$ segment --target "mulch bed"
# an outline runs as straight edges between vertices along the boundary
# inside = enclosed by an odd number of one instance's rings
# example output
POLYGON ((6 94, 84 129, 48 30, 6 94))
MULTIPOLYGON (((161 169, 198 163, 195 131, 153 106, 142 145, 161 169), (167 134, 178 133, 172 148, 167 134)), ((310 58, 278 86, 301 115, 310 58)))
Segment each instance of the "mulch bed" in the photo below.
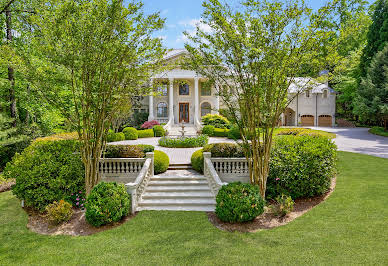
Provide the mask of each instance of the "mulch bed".
POLYGON ((4 182, 0 183, 0 193, 3 192, 5 192, 11 190, 11 188, 15 183, 15 181, 12 181, 8 182, 4 182))
POLYGON ((243 223, 232 223, 224 222, 218 219, 214 212, 209 212, 207 213, 209 221, 218 228, 222 230, 233 232, 233 231, 246 232, 254 232, 265 229, 269 229, 281 226, 286 224, 292 221, 310 210, 314 207, 319 204, 325 200, 330 196, 334 189, 336 184, 336 179, 333 177, 329 191, 322 195, 311 198, 303 199, 299 199, 295 200, 294 208, 292 212, 285 216, 281 217, 276 216, 268 209, 261 215, 257 217, 252 221, 243 223))
POLYGON ((50 224, 45 215, 38 212, 32 209, 28 208, 24 208, 28 215, 28 221, 27 228, 30 230, 39 234, 48 235, 62 235, 79 236, 83 236, 90 235, 117 227, 121 225, 129 220, 136 215, 131 215, 124 218, 120 221, 116 223, 99 227, 95 227, 91 225, 86 221, 85 216, 85 211, 78 209, 74 209, 74 213, 71 219, 67 222, 60 225, 54 225, 50 224))

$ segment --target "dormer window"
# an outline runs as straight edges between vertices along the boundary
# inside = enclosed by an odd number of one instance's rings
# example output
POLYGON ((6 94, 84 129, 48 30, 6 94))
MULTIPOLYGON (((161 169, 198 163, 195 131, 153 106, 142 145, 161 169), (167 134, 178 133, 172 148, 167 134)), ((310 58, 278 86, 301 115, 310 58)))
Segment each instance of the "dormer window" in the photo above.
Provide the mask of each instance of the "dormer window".
POLYGON ((328 90, 323 90, 323 98, 326 98, 324 99, 328 98, 328 90))

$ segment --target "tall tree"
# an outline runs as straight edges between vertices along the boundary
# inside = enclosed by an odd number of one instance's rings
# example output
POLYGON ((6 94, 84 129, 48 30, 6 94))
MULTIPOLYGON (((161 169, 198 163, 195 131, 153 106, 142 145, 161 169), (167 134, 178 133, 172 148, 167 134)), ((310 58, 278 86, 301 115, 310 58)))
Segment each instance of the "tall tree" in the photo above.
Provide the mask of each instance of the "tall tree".
POLYGON ((371 122, 377 124, 384 122, 385 130, 388 130, 387 126, 388 116, 388 43, 383 50, 377 53, 372 60, 367 72, 367 76, 362 79, 356 100, 354 112, 359 116, 361 121, 366 122, 371 122))
MULTIPOLYGON (((208 0, 203 3, 205 10, 202 16, 202 22, 210 26, 211 31, 203 31, 198 25, 195 35, 186 34, 191 42, 184 46, 189 52, 188 65, 210 80, 215 83, 219 95, 228 109, 228 115, 239 127, 242 137, 242 145, 249 163, 250 177, 251 183, 257 184, 263 197, 265 198, 266 184, 269 168, 269 161, 273 131, 290 100, 288 96, 288 89, 291 83, 298 82, 296 78, 298 70, 304 65, 309 65, 316 73, 322 69, 325 60, 321 52, 322 44, 327 42, 331 35, 325 29, 325 17, 329 15, 334 6, 330 4, 313 13, 302 1, 292 0, 285 3, 281 1, 261 1, 251 0, 243 1, 243 5, 237 10, 232 9, 229 5, 223 4, 218 0, 208 0)), ((309 89, 311 84, 307 82, 297 84, 304 89, 309 89)))
POLYGON ((377 52, 382 50, 385 46, 388 41, 388 0, 377 0, 372 18, 372 23, 369 28, 369 31, 367 35, 367 43, 363 51, 360 64, 360 71, 362 77, 366 77, 369 66, 373 58, 377 52))
POLYGON ((143 14, 142 8, 143 4, 139 2, 131 2, 125 7, 122 0, 50 0, 41 9, 37 10, 37 15, 33 17, 35 37, 32 44, 37 57, 29 62, 30 74, 29 78, 33 84, 32 88, 69 118, 77 129, 81 145, 81 156, 85 166, 85 181, 87 195, 98 181, 98 163, 104 146, 106 142, 106 135, 111 123, 119 114, 123 106, 129 103, 133 95, 141 95, 149 90, 148 80, 152 74, 159 71, 163 64, 162 59, 164 52, 160 39, 152 37, 153 33, 163 27, 165 21, 156 13, 147 16, 143 14))

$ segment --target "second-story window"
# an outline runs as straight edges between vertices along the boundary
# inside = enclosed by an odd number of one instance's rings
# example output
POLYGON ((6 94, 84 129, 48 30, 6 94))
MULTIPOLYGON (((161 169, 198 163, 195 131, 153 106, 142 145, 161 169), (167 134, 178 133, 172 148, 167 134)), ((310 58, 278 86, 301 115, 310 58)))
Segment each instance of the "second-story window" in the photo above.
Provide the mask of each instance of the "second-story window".
POLYGON ((179 86, 179 95, 189 95, 189 84, 187 83, 180 83, 179 86))
POLYGON ((161 83, 163 84, 159 84, 157 88, 157 91, 159 95, 163 96, 167 96, 167 83, 161 83))
POLYGON ((201 85, 201 96, 211 96, 211 84, 207 82, 202 82, 201 85))

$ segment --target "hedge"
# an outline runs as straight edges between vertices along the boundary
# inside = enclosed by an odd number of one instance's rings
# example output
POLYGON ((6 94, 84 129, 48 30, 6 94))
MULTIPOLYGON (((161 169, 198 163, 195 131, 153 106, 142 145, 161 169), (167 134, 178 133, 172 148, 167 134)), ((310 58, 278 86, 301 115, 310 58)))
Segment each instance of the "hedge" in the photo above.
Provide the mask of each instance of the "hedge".
POLYGON ((145 129, 143 130, 138 130, 138 138, 143 138, 154 137, 154 131, 151 129, 145 129))
POLYGON ((138 134, 137 129, 136 129, 132 127, 127 127, 122 130, 124 131, 122 131, 125 136, 125 139, 128 140, 134 140, 138 139, 138 134))
POLYGON ((208 136, 206 135, 198 135, 200 136, 192 137, 181 137, 175 138, 163 137, 159 139, 159 145, 163 147, 176 148, 185 148, 202 147, 208 143, 208 136))
POLYGON ((215 128, 214 131, 214 136, 217 137, 228 137, 229 129, 225 128, 226 129, 219 128, 215 128))

